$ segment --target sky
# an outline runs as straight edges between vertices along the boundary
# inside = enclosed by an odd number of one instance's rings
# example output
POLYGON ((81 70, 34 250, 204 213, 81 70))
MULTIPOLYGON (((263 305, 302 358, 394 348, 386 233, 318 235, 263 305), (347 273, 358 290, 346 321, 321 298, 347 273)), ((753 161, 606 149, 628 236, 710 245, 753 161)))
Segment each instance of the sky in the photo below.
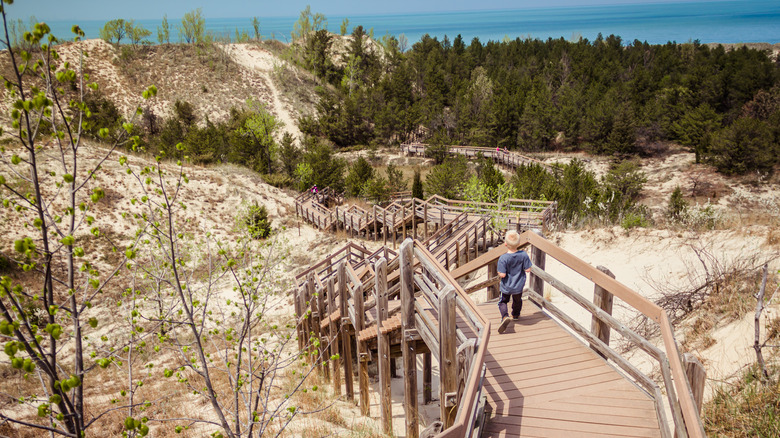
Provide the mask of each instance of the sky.
POLYGON ((383 1, 361 0, 312 0, 308 1, 208 0, 195 1, 186 0, 17 0, 5 10, 11 17, 26 19, 34 15, 39 21, 72 20, 109 20, 118 18, 133 19, 161 19, 165 14, 170 18, 180 18, 187 12, 200 7, 205 18, 275 17, 295 17, 309 4, 314 12, 320 12, 326 15, 349 16, 396 14, 428 12, 445 12, 485 10, 548 8, 572 6, 636 4, 647 3, 687 3, 713 0, 594 0, 586 2, 575 0, 492 0, 401 0, 383 1))

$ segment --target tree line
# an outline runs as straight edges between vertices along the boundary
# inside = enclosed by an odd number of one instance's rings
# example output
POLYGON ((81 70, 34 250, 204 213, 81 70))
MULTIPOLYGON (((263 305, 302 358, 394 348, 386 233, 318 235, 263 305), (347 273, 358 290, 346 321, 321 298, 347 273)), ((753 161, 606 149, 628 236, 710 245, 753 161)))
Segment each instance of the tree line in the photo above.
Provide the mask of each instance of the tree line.
POLYGON ((297 47, 299 63, 314 73, 327 85, 318 89, 317 115, 301 120, 301 130, 307 134, 327 138, 338 147, 402 142, 410 140, 495 147, 524 151, 579 150, 621 157, 654 154, 667 140, 680 143, 695 152, 697 161, 709 161, 724 173, 770 172, 780 156, 780 68, 765 52, 744 47, 733 50, 694 43, 654 45, 636 40, 627 44, 618 36, 598 37, 594 40, 520 39, 482 42, 476 37, 468 43, 459 35, 453 39, 425 36, 405 51, 405 41, 388 35, 375 43, 361 26, 354 27, 343 61, 336 63, 329 56, 336 36, 321 28, 313 28, 297 47))

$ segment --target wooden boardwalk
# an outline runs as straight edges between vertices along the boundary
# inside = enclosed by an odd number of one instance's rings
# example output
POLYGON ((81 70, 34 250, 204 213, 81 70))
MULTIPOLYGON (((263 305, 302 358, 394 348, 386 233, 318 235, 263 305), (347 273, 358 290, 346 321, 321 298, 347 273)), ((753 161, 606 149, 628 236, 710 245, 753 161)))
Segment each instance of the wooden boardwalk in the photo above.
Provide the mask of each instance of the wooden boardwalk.
POLYGON ((512 322, 504 334, 498 334, 496 330, 500 322, 500 316, 495 302, 480 304, 479 309, 491 322, 493 332, 485 360, 487 369, 484 386, 487 397, 486 414, 487 421, 482 437, 661 437, 654 401, 646 393, 630 382, 598 355, 550 318, 531 302, 525 301, 520 320, 512 322))

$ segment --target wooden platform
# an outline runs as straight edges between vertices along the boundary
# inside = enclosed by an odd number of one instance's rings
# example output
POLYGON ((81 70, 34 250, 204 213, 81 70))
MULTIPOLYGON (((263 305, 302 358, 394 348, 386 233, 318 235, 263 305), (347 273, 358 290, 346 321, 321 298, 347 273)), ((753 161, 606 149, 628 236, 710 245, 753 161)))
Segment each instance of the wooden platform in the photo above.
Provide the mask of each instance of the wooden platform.
POLYGON ((487 397, 485 437, 661 437, 653 400, 635 385, 627 380, 592 350, 577 340, 530 302, 525 300, 520 320, 512 322, 504 334, 497 334, 500 318, 496 302, 492 302, 479 305, 480 311, 490 319, 493 328, 486 358, 487 371, 484 384, 487 397))

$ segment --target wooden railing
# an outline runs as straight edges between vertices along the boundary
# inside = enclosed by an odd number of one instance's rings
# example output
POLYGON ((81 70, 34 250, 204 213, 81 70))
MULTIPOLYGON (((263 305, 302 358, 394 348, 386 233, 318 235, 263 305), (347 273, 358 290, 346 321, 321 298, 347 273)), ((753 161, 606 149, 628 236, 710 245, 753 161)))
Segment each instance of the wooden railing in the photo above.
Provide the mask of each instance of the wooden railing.
MULTIPOLYGON (((358 247, 346 247, 326 259, 329 269, 324 267, 324 261, 299 276, 308 278, 299 288, 295 301, 299 324, 299 348, 313 350, 305 340, 314 337, 321 340, 317 352, 324 374, 328 357, 341 351, 340 357, 350 358, 354 347, 358 359, 361 412, 369 415, 367 363, 371 354, 368 348, 367 339, 376 339, 376 359, 379 363, 382 419, 386 432, 390 433, 389 408, 389 332, 400 328, 405 376, 405 400, 407 436, 414 437, 418 434, 417 412, 416 354, 428 351, 440 362, 441 417, 446 428, 438 437, 472 437, 480 407, 480 395, 485 368, 484 357, 489 341, 490 325, 456 280, 485 266, 489 268, 489 279, 468 290, 473 291, 494 285, 496 259, 506 250, 495 248, 480 255, 475 239, 468 242, 456 240, 479 228, 478 221, 452 235, 448 243, 434 247, 439 255, 429 252, 430 242, 404 241, 398 256, 384 248, 370 254, 358 247), (474 258, 464 260, 452 271, 439 260, 459 241, 468 248, 474 248, 474 258), (374 311, 376 329, 369 329, 365 314, 370 310, 374 311), (397 294, 402 304, 389 311, 388 299, 397 294), (361 253, 361 258, 349 258, 352 251, 361 253), (323 275, 324 281, 315 277, 315 271, 323 275), (374 299, 364 298, 373 291, 374 299), (367 338, 366 330, 375 332, 367 338), (456 364, 462 364, 460 375, 456 364)), ((532 232, 524 232, 520 238, 534 262, 529 280, 531 301, 583 338, 595 351, 617 366, 655 401, 659 426, 663 437, 704 437, 703 428, 680 360, 669 319, 662 309, 598 269, 591 266, 532 232), (657 347, 628 328, 611 315, 611 308, 604 305, 613 295, 660 325, 664 348, 657 347), (618 333, 650 356, 660 367, 663 388, 609 346, 609 329, 618 333), (588 300, 544 270, 548 255, 594 283, 594 302, 588 300), (552 303, 542 298, 545 283, 557 289, 592 314, 592 327, 589 331, 552 303), (675 429, 668 430, 662 392, 666 393, 675 429)), ((343 363, 348 398, 353 399, 351 360, 343 363)), ((334 386, 340 389, 339 372, 334 372, 334 386)), ((333 370, 339 370, 342 364, 336 359, 333 370)), ((483 244, 488 233, 483 233, 483 244)))
POLYGON ((645 352, 659 364, 675 427, 676 437, 705 437, 695 400, 685 374, 669 318, 663 309, 617 281, 607 273, 595 268, 532 232, 526 232, 521 235, 521 240, 533 246, 532 257, 534 264, 530 286, 537 293, 528 295, 536 303, 567 325, 576 333, 588 340, 593 349, 614 362, 639 384, 647 390, 656 402, 661 430, 664 437, 673 437, 673 432, 667 429, 662 397, 660 389, 653 380, 641 372, 609 347, 608 335, 604 338, 584 328, 550 302, 542 298, 544 281, 559 290, 593 315, 597 333, 603 333, 606 327, 610 327, 645 352), (607 312, 589 301, 544 271, 546 256, 550 256, 594 283, 597 291, 616 297, 643 315, 659 324, 663 341, 663 351, 620 323, 607 312))
MULTIPOLYGON (((458 154, 463 155, 469 158, 475 158, 481 154, 484 158, 492 159, 499 164, 512 168, 518 167, 522 165, 528 165, 535 164, 552 173, 554 172, 554 168, 540 161, 513 151, 507 151, 503 149, 484 147, 451 145, 447 146, 449 154, 458 154)), ((401 153, 425 156, 427 152, 428 145, 421 143, 409 143, 401 145, 401 153)))

